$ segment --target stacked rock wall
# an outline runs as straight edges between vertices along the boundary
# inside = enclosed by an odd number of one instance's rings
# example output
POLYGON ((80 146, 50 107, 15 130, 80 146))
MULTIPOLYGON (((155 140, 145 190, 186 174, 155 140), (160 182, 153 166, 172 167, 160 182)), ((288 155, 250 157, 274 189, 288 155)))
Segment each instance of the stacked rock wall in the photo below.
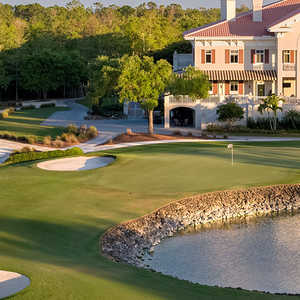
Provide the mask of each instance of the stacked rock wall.
POLYGON ((287 210, 300 210, 300 184, 294 185, 281 185, 265 187, 252 188, 245 190, 232 190, 207 193, 183 199, 169 204, 143 217, 116 226, 107 231, 103 236, 100 242, 100 246, 103 254, 116 261, 121 261, 136 265, 142 265, 141 259, 145 252, 149 251, 162 240, 175 234, 179 231, 191 226, 195 226, 211 222, 224 221, 238 217, 259 215, 287 210))

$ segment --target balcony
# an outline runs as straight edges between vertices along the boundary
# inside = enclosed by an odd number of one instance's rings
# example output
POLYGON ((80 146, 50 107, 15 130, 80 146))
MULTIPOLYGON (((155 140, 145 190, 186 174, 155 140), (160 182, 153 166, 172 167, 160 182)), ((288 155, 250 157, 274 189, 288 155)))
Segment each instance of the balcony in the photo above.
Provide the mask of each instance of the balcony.
POLYGON ((296 65, 294 64, 286 63, 284 64, 283 65, 283 71, 295 71, 296 69, 296 65))

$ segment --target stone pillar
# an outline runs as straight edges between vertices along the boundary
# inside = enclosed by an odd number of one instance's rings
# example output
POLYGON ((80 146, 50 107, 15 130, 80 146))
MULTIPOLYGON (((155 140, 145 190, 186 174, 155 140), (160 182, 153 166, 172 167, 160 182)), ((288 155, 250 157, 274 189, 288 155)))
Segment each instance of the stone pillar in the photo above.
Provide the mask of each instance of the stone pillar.
MULTIPOLYGON (((198 104, 194 107, 194 112, 195 118, 194 123, 195 121, 195 128, 197 129, 201 129, 201 105, 200 103, 198 104)), ((197 101, 198 103, 198 100, 197 101)))
POLYGON ((164 128, 170 128, 170 118, 169 101, 170 95, 165 95, 164 98, 164 128))
POLYGON ((272 81, 272 94, 276 94, 276 82, 274 81, 272 81))

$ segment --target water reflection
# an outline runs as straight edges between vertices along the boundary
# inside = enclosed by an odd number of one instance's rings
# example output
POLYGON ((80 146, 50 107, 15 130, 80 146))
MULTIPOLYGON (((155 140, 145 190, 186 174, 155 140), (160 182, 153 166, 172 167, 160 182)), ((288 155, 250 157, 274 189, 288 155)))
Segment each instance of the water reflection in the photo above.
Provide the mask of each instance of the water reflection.
POLYGON ((245 289, 265 291, 276 293, 300 293, 300 214, 279 215, 281 216, 263 217, 252 219, 244 219, 241 223, 233 222, 229 224, 207 225, 196 230, 190 230, 173 238, 167 239, 157 246, 151 259, 146 258, 145 262, 153 269, 172 276, 207 285, 216 285, 224 287, 241 287, 245 289))

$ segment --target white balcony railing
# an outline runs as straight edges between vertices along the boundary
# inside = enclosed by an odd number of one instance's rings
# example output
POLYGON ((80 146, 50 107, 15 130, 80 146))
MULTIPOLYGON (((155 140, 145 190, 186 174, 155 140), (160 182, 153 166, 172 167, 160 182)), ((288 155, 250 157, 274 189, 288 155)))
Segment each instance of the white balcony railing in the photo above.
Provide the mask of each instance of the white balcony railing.
POLYGON ((283 71, 295 71, 296 69, 296 68, 295 64, 283 64, 283 71))

